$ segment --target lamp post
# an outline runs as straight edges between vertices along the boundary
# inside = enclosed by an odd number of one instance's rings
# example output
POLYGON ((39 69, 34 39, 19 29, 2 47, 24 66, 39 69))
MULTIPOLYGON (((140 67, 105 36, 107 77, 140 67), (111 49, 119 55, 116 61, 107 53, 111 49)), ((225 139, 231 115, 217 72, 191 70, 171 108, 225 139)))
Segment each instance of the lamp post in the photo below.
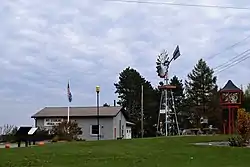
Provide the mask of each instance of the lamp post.
POLYGON ((99 100, 100 86, 96 86, 96 90, 97 102, 97 118, 98 132, 98 141, 100 138, 100 129, 99 116, 99 100))

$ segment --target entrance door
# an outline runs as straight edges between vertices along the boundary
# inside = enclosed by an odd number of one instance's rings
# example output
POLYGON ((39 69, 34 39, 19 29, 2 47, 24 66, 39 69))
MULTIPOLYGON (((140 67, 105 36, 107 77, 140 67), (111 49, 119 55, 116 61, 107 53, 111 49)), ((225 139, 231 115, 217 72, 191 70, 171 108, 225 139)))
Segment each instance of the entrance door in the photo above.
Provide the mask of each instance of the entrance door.
POLYGON ((128 127, 126 129, 126 139, 131 139, 131 129, 132 128, 128 127))

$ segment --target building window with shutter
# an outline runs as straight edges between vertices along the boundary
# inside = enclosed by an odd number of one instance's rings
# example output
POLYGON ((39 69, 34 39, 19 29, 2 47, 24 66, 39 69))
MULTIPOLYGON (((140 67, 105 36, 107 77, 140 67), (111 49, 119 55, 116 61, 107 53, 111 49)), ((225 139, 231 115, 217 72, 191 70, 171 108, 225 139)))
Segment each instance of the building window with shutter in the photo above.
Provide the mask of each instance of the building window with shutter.
POLYGON ((124 125, 122 125, 122 137, 124 137, 124 125))
POLYGON ((119 120, 119 137, 122 137, 121 130, 121 120, 119 120))
POLYGON ((90 134, 93 135, 98 135, 100 130, 100 125, 98 128, 98 125, 91 125, 90 128, 90 134))

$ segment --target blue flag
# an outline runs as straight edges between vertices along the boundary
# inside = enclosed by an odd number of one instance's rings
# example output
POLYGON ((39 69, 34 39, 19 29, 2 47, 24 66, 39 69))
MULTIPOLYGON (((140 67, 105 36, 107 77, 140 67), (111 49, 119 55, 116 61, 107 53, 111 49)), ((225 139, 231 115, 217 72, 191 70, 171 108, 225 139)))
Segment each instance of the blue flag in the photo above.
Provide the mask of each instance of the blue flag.
POLYGON ((73 101, 72 100, 72 94, 70 90, 70 86, 68 81, 67 92, 69 102, 73 101))

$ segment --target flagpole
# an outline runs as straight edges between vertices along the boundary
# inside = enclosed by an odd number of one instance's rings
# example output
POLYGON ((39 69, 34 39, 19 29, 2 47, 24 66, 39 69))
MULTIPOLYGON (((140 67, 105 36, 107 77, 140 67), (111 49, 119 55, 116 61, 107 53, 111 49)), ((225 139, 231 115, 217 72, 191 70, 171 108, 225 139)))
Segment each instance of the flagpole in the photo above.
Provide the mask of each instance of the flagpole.
POLYGON ((70 110, 70 106, 68 105, 67 120, 68 123, 69 121, 69 116, 70 110))
MULTIPOLYGON (((70 102, 68 102, 68 106, 67 115, 67 121, 69 124, 69 118, 70 106, 70 102)), ((68 81, 68 87, 69 85, 69 79, 68 81)))
POLYGON ((70 103, 72 99, 72 96, 70 90, 70 85, 69 87, 70 82, 68 79, 68 91, 67 89, 68 93, 68 97, 69 99, 67 113, 67 121, 69 124, 70 118, 69 120, 70 114, 70 103))

